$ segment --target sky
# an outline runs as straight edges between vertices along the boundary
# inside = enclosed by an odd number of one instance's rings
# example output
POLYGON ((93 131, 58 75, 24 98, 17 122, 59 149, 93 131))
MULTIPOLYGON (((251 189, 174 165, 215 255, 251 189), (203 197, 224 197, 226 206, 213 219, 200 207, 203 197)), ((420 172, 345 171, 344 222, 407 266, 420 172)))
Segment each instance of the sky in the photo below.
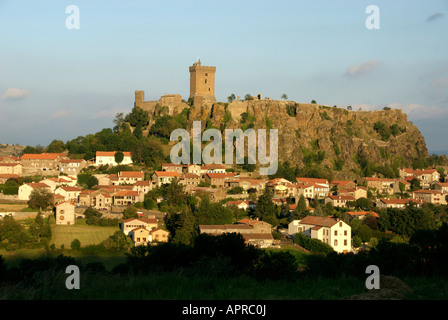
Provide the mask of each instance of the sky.
POLYGON ((284 92, 290 100, 305 103, 315 100, 320 104, 345 108, 351 104, 353 109, 374 110, 388 106, 403 110, 424 135, 430 153, 448 153, 448 0, 413 1, 409 0, 267 1, 263 0, 151 1, 58 0, 46 1, 0 0, 0 143, 47 146, 54 139, 66 141, 113 126, 113 120, 117 112, 129 113, 133 107, 135 90, 145 90, 145 100, 158 100, 164 93, 179 94, 187 101, 189 93, 189 67, 200 57, 202 65, 216 66, 215 93, 217 100, 225 102, 230 94, 243 97, 248 93, 279 100, 284 92), (376 10, 366 10, 373 4, 376 10), (77 12, 71 10, 71 6, 76 6, 77 12))

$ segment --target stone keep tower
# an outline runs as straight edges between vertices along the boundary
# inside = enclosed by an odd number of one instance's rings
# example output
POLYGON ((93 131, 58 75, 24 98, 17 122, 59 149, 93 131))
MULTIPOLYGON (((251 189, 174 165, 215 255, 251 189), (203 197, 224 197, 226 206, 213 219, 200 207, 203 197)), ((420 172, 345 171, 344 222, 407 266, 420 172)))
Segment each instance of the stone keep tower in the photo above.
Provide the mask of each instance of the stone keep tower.
POLYGON ((201 66, 200 58, 199 60, 189 67, 190 75, 190 98, 193 98, 194 103, 201 103, 207 101, 216 102, 215 95, 215 75, 216 67, 212 66, 201 66))

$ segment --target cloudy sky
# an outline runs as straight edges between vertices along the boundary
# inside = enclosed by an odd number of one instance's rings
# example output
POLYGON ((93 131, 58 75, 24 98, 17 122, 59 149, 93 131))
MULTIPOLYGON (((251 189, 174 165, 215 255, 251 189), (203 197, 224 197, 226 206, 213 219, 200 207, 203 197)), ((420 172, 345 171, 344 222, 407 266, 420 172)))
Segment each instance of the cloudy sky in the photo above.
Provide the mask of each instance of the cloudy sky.
POLYGON ((187 100, 189 92, 189 66, 200 57, 202 64, 216 66, 216 98, 223 102, 231 93, 242 96, 248 93, 279 99, 283 93, 296 102, 309 102, 314 99, 321 104, 368 109, 380 109, 386 106, 403 109, 424 134, 430 152, 448 153, 448 0, 413 1, 409 0, 271 1, 257 0, 221 1, 217 0, 197 1, 101 1, 97 0, 45 1, 0 0, 0 143, 32 145, 47 145, 54 139, 68 140, 112 126, 112 121, 116 112, 129 112, 133 105, 135 90, 145 90, 145 100, 155 100, 165 93, 179 93, 187 100), (74 4, 79 10, 79 29, 70 28, 76 25, 74 12, 66 8, 74 4), (380 11, 365 10, 372 4, 380 11))

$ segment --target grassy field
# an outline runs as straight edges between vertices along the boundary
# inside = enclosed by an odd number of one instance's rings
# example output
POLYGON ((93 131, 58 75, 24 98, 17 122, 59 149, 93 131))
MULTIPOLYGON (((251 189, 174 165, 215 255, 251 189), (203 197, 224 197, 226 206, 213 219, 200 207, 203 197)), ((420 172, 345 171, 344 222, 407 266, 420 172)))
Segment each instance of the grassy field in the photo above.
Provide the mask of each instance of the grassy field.
POLYGON ((98 244, 112 235, 116 232, 120 230, 118 227, 106 227, 92 226, 86 225, 84 220, 76 220, 76 224, 68 226, 64 225, 57 225, 53 224, 51 225, 52 231, 52 238, 50 244, 55 244, 56 248, 61 248, 62 243, 65 248, 70 248, 70 244, 74 239, 78 239, 81 243, 81 246, 84 246, 94 244, 98 244))
POLYGON ((12 204, 0 203, 0 212, 19 212, 26 208, 28 208, 28 205, 26 204, 12 204))

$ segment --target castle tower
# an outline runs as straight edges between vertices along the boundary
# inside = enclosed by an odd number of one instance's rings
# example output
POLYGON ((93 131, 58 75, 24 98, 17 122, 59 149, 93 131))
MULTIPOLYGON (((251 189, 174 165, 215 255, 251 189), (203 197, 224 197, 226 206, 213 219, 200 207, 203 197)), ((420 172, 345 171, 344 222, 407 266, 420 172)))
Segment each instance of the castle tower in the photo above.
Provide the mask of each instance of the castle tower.
POLYGON ((214 102, 216 101, 215 96, 215 75, 216 67, 210 66, 201 66, 200 58, 199 60, 189 67, 190 75, 190 98, 192 98, 196 101, 202 101, 206 100, 214 102))

